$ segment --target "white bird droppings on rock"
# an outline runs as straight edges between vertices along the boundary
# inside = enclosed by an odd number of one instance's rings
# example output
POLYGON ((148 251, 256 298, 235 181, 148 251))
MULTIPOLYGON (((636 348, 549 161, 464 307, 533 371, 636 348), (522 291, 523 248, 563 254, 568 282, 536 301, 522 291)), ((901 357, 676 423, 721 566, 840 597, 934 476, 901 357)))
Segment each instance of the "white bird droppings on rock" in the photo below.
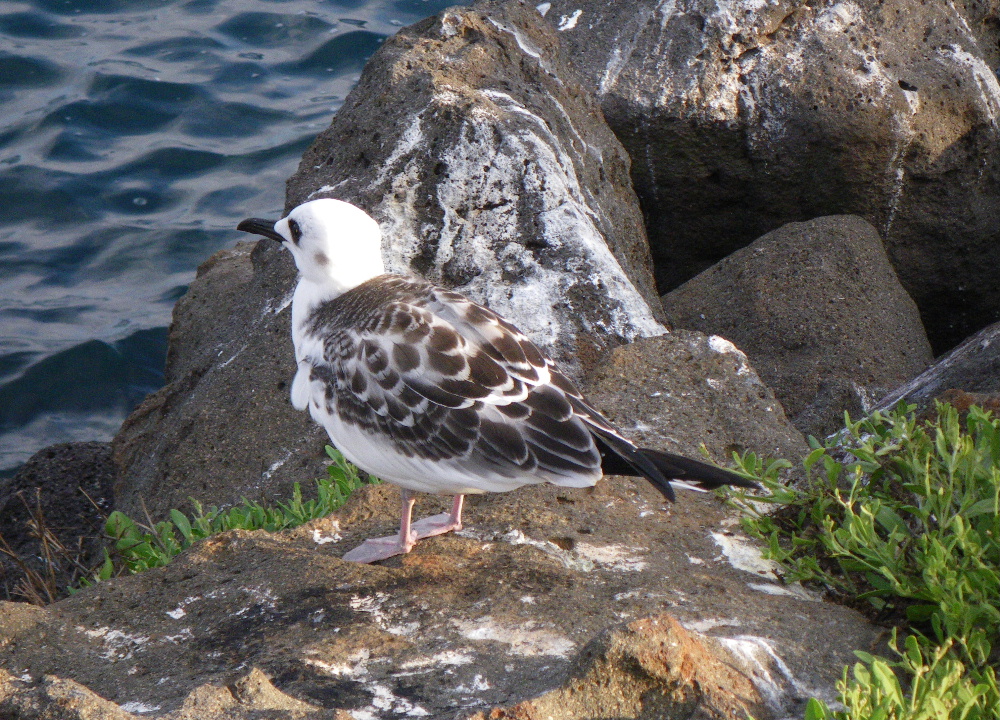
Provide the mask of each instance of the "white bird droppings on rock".
POLYGON ((470 695, 491 689, 492 687, 488 681, 484 679, 482 675, 477 674, 473 679, 469 685, 459 685, 454 688, 453 692, 457 693, 470 695))
MULTIPOLYGON (((474 100, 454 144, 438 152, 437 158, 449 171, 435 187, 436 202, 445 212, 432 265, 443 268, 460 256, 465 265, 476 270, 465 283, 453 288, 509 319, 543 349, 554 352, 558 360, 572 364, 572 358, 560 357, 558 348, 572 346, 571 338, 579 331, 630 341, 666 332, 613 253, 599 227, 599 219, 577 171, 578 144, 589 147, 577 134, 569 140, 553 132, 551 123, 508 93, 490 89, 461 93, 439 88, 427 110, 417 114, 398 140, 370 189, 392 187, 377 210, 384 236, 395 238, 383 257, 390 272, 409 272, 412 261, 426 252, 424 220, 413 192, 422 159, 421 149, 431 145, 423 115, 449 105, 460 107, 474 100), (517 203, 503 202, 488 211, 467 217, 455 211, 467 205, 469 196, 478 196, 485 186, 499 199, 517 197, 526 192, 537 196, 539 209, 535 215, 544 243, 564 256, 559 268, 548 267, 514 240, 524 234, 517 203), (575 295, 607 297, 603 312, 581 322, 581 310, 565 299, 575 295), (499 127, 505 142, 501 152, 495 148, 499 127), (536 158, 526 171, 521 158, 536 158), (503 280, 507 275, 520 278, 515 285, 503 280)), ((524 38, 518 40, 522 52, 532 57, 534 45, 524 38)))
POLYGON ((578 555, 595 563, 614 570, 636 572, 644 570, 647 566, 647 562, 641 558, 639 549, 620 545, 597 546, 582 542, 578 542, 573 549, 578 555))
POLYGON ((494 641, 509 645, 511 653, 524 657, 551 656, 566 658, 575 648, 574 642, 550 630, 534 628, 534 623, 530 622, 520 626, 508 626, 495 622, 492 617, 486 616, 475 620, 452 620, 453 624, 465 639, 477 641, 494 641))
POLYGON ((283 297, 280 303, 272 308, 269 304, 266 309, 273 315, 279 314, 291 305, 294 294, 291 290, 283 297))
MULTIPOLYGON (((253 587, 243 587, 239 589, 246 594, 256 603, 269 609, 275 609, 278 598, 273 591, 263 585, 253 587)), ((235 615, 240 616, 247 612, 252 608, 248 607, 237 612, 235 615)))
POLYGON ((750 679, 769 707, 779 715, 791 704, 803 698, 816 697, 832 700, 829 693, 806 687, 796 679, 787 665, 775 651, 768 639, 749 635, 743 635, 735 637, 716 637, 715 639, 733 655, 743 661, 748 667, 750 679))
POLYGON ((459 666, 473 663, 473 658, 468 654, 450 650, 437 653, 429 657, 412 660, 402 663, 399 667, 404 670, 422 669, 437 666, 459 666))
MULTIPOLYGON (((538 549, 556 559, 569 569, 585 572, 591 572, 595 567, 593 561, 580 558, 550 541, 541 541, 528 538, 519 530, 514 529, 494 539, 514 545, 529 545, 538 549)), ((472 536, 463 531, 458 534, 465 536, 472 536)))
POLYGON ((373 595, 367 596, 352 595, 349 604, 350 608, 357 612, 362 612, 370 614, 377 624, 384 628, 388 619, 387 614, 383 611, 382 607, 389 597, 386 593, 378 592, 373 595))
POLYGON ((162 641, 177 644, 193 639, 194 635, 190 628, 183 628, 178 634, 165 636, 162 641))
POLYGON ((102 640, 105 649, 101 654, 104 659, 113 661, 129 659, 150 640, 149 636, 128 633, 107 627, 102 627, 95 630, 88 630, 82 627, 76 628, 91 638, 102 640))
POLYGON ((745 376, 749 375, 752 382, 756 377, 755 371, 751 368, 746 354, 730 341, 720 336, 713 335, 708 338, 709 349, 721 354, 733 354, 739 359, 739 366, 736 371, 738 376, 745 376))
POLYGON ((339 542, 342 538, 340 531, 339 521, 332 518, 329 522, 329 534, 324 536, 319 528, 312 529, 312 538, 315 543, 320 545, 339 542))
POLYGON ((515 27, 498 21, 493 18, 488 18, 488 21, 501 31, 506 32, 512 35, 517 43, 521 51, 537 60, 541 61, 542 55, 541 51, 534 43, 515 27))
POLYGON ((704 618, 706 619, 691 621, 681 621, 681 625, 687 630, 704 634, 708 631, 720 627, 737 627, 741 626, 740 621, 735 618, 704 618))
POLYGON ((386 626, 385 631, 393 635, 406 637, 415 635, 420 628, 420 623, 416 621, 410 621, 412 622, 396 625, 386 626))
POLYGON ((942 45, 937 51, 942 60, 950 61, 956 65, 966 68, 970 72, 980 91, 980 98, 983 110, 993 126, 997 126, 1000 115, 1000 79, 983 60, 954 45, 942 45))
POLYGON ((557 29, 560 31, 565 31, 575 29, 583 11, 580 9, 576 9, 571 15, 562 15, 557 29))
POLYGON ((708 345, 715 352, 723 354, 735 354, 744 358, 747 356, 730 341, 718 335, 711 335, 708 339, 708 345))
POLYGON ((780 585, 769 583, 748 583, 748 586, 755 590, 771 595, 782 596, 787 596, 810 602, 822 602, 822 598, 815 594, 808 591, 800 583, 794 583, 790 585, 780 585))
POLYGON ((145 714, 154 712, 160 709, 160 705, 151 705, 138 701, 132 701, 121 704, 121 709, 126 712, 140 714, 145 714))
POLYGON ((337 191, 341 187, 347 184, 348 180, 342 180, 333 185, 325 184, 318 189, 313 191, 309 195, 310 199, 322 194, 331 195, 337 191))
POLYGON ((371 704, 363 709, 354 709, 350 712, 356 720, 379 720, 389 713, 411 717, 422 717, 430 715, 427 710, 407 699, 395 695, 386 685, 379 683, 374 683, 368 686, 373 693, 371 704))
POLYGON ((292 450, 287 450, 284 456, 277 460, 262 474, 261 479, 264 481, 268 480, 274 473, 277 470, 287 462, 292 456, 292 450))
POLYGON ((779 566, 774 561, 764 558, 761 553, 761 549, 744 537, 714 532, 710 534, 721 550, 722 554, 734 568, 762 577, 775 580, 779 579, 776 572, 779 566))
POLYGON ((370 657, 370 652, 365 649, 349 655, 344 661, 335 663, 323 661, 317 658, 305 658, 304 662, 308 665, 312 666, 333 677, 355 677, 368 675, 366 664, 370 657))

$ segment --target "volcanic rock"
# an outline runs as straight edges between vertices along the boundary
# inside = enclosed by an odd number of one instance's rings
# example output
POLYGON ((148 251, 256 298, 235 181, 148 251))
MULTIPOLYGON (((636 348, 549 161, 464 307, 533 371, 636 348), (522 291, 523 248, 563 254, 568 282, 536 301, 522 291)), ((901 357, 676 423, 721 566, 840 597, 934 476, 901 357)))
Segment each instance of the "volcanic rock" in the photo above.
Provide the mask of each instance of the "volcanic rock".
MULTIPOLYGON (((808 695, 832 699, 834 685, 855 649, 877 649, 878 631, 853 610, 825 603, 804 588, 783 585, 714 496, 684 492, 671 507, 644 480, 607 478, 591 490, 533 486, 512 493, 470 497, 464 531, 421 541, 411 553, 374 566, 343 562, 338 557, 365 537, 393 532, 398 521, 398 490, 387 485, 368 486, 335 515, 283 533, 232 531, 201 541, 165 567, 100 583, 44 609, 21 603, 0 604, 0 666, 20 680, 1 691, 0 703, 20 703, 47 676, 77 683, 118 706, 164 714, 191 707, 200 687, 230 688, 255 667, 282 696, 315 708, 389 720, 418 716, 452 718, 527 702, 550 708, 555 692, 568 699, 559 719, 592 717, 587 708, 622 706, 649 714, 666 706, 665 694, 686 707, 699 702, 720 711, 710 717, 742 719, 749 708, 761 717, 795 715, 808 695)), ((416 507, 419 516, 446 508, 448 500, 421 496, 416 507)), ((300 710, 284 709, 266 717, 287 718, 300 710)))
POLYGON ((922 410, 932 407, 935 399, 951 401, 958 407, 979 404, 994 409, 996 405, 996 397, 1000 392, 1000 323, 995 323, 970 337, 913 379, 897 388, 878 401, 877 410, 889 409, 902 400, 915 404, 922 410))
POLYGON ((899 282, 873 226, 855 216, 835 216, 782 226, 726 258, 662 298, 667 315, 675 326, 723 336, 745 351, 752 364, 802 432, 822 437, 841 427, 845 409, 855 416, 868 414, 877 398, 923 371, 933 359, 916 306, 899 282))
POLYGON ((288 207, 325 195, 351 201, 378 219, 390 241, 383 252, 390 270, 417 275, 462 292, 508 318, 572 372, 586 371, 605 349, 640 337, 663 333, 641 213, 629 179, 629 159, 602 117, 600 106, 562 55, 557 36, 528 4, 486 2, 470 8, 455 8, 398 32, 380 48, 331 124, 305 153, 297 173, 288 181, 288 207))
POLYGON ((167 384, 144 401, 126 421, 112 443, 118 475, 115 488, 116 508, 133 517, 162 519, 171 508, 189 508, 189 497, 209 505, 237 504, 241 498, 266 501, 290 495, 292 482, 301 482, 308 492, 314 478, 325 476, 324 432, 304 414, 293 410, 287 395, 295 366, 290 337, 290 297, 295 275, 294 266, 279 262, 254 243, 246 242, 214 255, 199 268, 198 275, 174 309, 166 371, 167 384))
POLYGON ((996 3, 892 0, 881 2, 703 0, 606 2, 602 0, 553 0, 540 5, 577 66, 596 88, 607 120, 632 158, 632 177, 641 200, 661 291, 671 290, 751 240, 786 223, 835 214, 860 214, 878 229, 902 283, 919 307, 936 353, 943 352, 1000 316, 1000 162, 1000 87, 995 70, 1000 64, 1000 12, 996 3))
POLYGON ((643 445, 698 458, 703 447, 716 462, 726 465, 734 454, 750 450, 767 457, 798 458, 808 454, 808 447, 803 437, 786 418, 782 405, 750 365, 745 354, 725 338, 678 329, 667 335, 641 340, 614 350, 585 381, 588 398, 634 441, 643 445))

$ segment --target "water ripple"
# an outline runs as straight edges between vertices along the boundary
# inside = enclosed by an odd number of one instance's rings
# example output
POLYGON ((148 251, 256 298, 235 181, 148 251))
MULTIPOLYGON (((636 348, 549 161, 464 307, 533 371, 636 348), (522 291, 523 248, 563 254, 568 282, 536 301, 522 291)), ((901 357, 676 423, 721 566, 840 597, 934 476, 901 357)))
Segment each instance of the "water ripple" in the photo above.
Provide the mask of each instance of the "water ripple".
POLYGON ((454 3, 445 0, 32 0, 0 5, 0 98, 5 110, 0 119, 0 473, 11 469, 43 445, 69 440, 109 438, 128 411, 161 382, 167 326, 172 307, 193 277, 195 268, 212 253, 240 239, 234 224, 248 215, 276 216, 282 210, 284 185, 306 147, 323 128, 355 82, 364 62, 393 31, 454 3))

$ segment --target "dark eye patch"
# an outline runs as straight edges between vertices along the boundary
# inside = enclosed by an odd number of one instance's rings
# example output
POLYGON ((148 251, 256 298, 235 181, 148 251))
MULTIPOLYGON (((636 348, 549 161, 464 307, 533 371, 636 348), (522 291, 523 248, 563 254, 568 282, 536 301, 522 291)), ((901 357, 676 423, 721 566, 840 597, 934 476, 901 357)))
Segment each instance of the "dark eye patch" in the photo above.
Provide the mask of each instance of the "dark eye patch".
POLYGON ((289 219, 288 224, 291 235, 291 239, 294 244, 298 245, 302 234, 301 229, 298 223, 293 219, 289 219))

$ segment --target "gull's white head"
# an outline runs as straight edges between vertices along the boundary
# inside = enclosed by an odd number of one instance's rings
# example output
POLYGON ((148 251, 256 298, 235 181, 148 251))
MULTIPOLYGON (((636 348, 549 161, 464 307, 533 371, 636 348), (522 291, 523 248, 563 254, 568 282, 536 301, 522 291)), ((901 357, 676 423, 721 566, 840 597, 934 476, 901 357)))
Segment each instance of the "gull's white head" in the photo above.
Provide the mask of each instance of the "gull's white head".
POLYGON ((327 287, 338 295, 374 277, 385 273, 381 252, 381 232, 377 223, 362 210, 346 202, 325 198, 307 202, 294 208, 286 217, 274 222, 258 218, 250 218, 240 223, 237 229, 269 238, 278 241, 291 252, 302 279, 327 287))

